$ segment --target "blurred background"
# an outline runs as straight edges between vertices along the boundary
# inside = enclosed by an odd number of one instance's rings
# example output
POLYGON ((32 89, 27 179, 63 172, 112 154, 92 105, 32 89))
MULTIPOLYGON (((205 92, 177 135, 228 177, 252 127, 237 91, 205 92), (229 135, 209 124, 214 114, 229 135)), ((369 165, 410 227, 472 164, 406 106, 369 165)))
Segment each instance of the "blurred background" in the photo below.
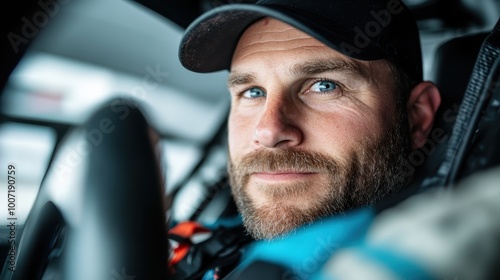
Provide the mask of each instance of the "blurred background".
MULTIPOLYGON (((177 57, 178 45, 184 30, 192 20, 204 11, 223 4, 228 1, 207 0, 171 1, 147 0, 132 1, 116 0, 41 0, 10 3, 2 12, 11 16, 2 16, 3 42, 0 105, 0 169, 0 193, 3 198, 7 192, 7 164, 15 164, 17 171, 17 216, 19 224, 23 224, 35 199, 54 152, 71 129, 83 123, 93 112, 112 98, 121 97, 139 103, 150 123, 160 134, 164 152, 162 158, 165 168, 167 193, 176 193, 172 214, 175 221, 191 219, 208 195, 206 187, 219 183, 224 180, 226 164, 225 124, 229 106, 229 97, 225 85, 227 73, 198 74, 187 71, 180 64, 177 57)), ((500 3, 496 0, 406 0, 419 24, 424 61, 424 78, 433 80, 433 64, 436 48, 442 43, 455 37, 491 29, 500 15, 500 3)), ((0 216, 2 226, 7 220, 6 199, 2 198, 0 216)), ((0 231, 0 244, 5 246, 8 232, 2 227, 0 231)), ((229 0, 230 3, 253 2, 229 0)))

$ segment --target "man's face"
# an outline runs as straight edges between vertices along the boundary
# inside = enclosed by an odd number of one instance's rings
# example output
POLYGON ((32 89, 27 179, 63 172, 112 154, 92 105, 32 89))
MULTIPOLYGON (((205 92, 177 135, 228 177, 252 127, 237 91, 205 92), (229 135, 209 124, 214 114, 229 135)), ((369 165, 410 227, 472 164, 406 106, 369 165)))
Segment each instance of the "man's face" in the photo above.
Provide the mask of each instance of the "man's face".
POLYGON ((397 109, 394 79, 388 63, 383 60, 369 62, 352 59, 328 47, 306 34, 277 20, 265 18, 250 26, 241 37, 233 56, 228 84, 232 99, 229 120, 229 168, 232 191, 248 231, 257 239, 273 238, 320 217, 337 213, 365 204, 373 203, 400 187, 402 181, 397 172, 405 153, 409 150, 409 136, 407 120, 402 111, 397 109))

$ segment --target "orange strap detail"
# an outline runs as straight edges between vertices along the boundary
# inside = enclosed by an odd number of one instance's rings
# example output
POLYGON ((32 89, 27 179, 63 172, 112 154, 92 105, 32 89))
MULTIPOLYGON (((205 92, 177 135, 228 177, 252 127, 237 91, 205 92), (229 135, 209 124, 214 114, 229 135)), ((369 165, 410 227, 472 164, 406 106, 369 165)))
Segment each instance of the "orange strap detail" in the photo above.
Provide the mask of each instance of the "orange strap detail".
MULTIPOLYGON (((190 239, 194 234, 199 233, 206 233, 211 231, 203 227, 199 224, 195 222, 191 221, 183 222, 178 224, 173 228, 169 230, 169 234, 179 236, 186 239, 190 239)), ((191 244, 190 242, 182 242, 175 248, 173 248, 173 252, 172 257, 169 262, 169 266, 175 265, 184 258, 189 251, 191 244)))

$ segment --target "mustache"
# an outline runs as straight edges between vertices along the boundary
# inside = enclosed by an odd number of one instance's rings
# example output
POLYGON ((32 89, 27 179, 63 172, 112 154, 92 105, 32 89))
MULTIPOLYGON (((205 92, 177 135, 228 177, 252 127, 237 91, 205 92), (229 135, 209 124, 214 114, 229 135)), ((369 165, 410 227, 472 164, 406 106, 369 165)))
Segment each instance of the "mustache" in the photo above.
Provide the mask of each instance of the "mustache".
POLYGON ((241 174, 247 174, 265 172, 269 172, 292 171, 308 173, 317 173, 327 171, 333 171, 337 170, 339 165, 337 161, 331 157, 317 152, 293 150, 294 149, 279 149, 275 150, 258 150, 245 155, 241 159, 237 164, 237 172, 241 174))

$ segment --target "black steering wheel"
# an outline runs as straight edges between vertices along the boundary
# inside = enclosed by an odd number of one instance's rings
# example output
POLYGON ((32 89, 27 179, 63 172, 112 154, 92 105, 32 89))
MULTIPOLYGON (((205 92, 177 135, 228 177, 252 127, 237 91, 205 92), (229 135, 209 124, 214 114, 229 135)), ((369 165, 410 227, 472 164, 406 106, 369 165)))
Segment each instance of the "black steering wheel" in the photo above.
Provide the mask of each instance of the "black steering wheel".
POLYGON ((137 106, 131 101, 117 99, 110 102, 95 114, 81 127, 71 132, 59 147, 46 175, 20 238, 16 242, 15 272, 8 270, 9 264, 5 264, 0 279, 69 279, 73 280, 148 279, 168 279, 168 265, 169 249, 167 237, 166 201, 164 193, 164 178, 160 162, 159 138, 137 106))

